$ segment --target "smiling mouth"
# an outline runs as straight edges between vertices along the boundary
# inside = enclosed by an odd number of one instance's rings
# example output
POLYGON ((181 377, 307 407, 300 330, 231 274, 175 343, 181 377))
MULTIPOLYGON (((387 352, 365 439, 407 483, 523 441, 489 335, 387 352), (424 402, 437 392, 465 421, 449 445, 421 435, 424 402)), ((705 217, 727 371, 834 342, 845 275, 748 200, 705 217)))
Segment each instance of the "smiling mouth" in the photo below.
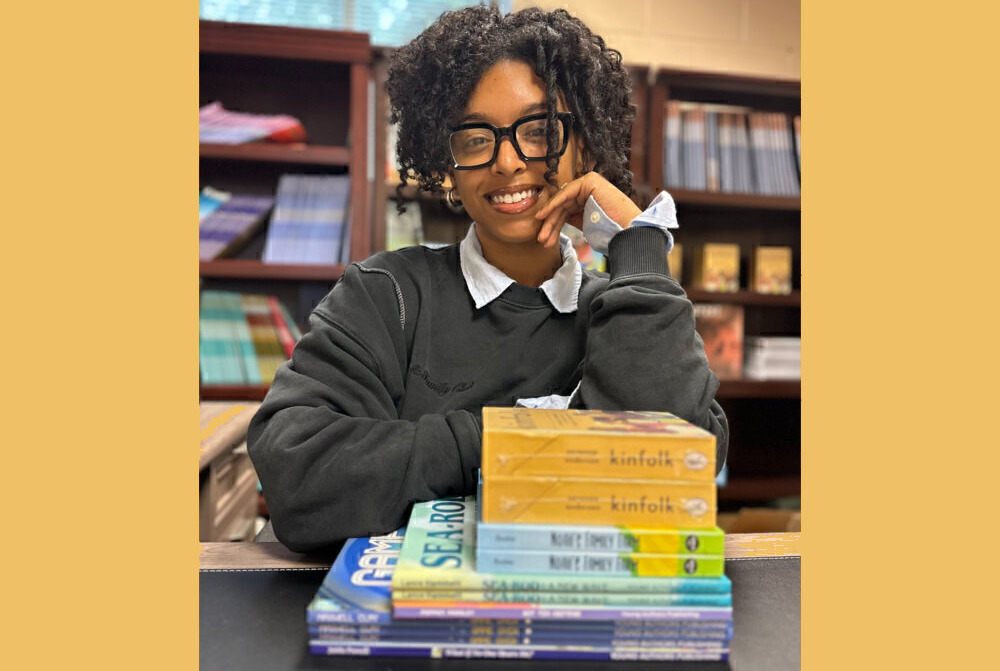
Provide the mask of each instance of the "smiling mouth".
POLYGON ((487 200, 493 204, 519 204, 532 198, 540 194, 543 188, 539 187, 531 187, 519 191, 507 193, 490 195, 486 196, 487 200))

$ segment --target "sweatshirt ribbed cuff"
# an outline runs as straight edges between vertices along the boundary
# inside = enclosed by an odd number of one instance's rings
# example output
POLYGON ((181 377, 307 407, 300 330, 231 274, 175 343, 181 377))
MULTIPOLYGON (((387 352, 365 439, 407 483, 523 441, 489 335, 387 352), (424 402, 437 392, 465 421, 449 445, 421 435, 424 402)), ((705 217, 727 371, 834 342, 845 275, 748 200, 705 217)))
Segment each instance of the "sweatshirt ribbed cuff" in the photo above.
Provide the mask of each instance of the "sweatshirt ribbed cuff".
POLYGON ((628 228, 617 234, 610 240, 608 253, 610 270, 612 280, 627 276, 646 273, 669 275, 667 256, 668 239, 665 232, 658 228, 649 226, 636 226, 628 228))

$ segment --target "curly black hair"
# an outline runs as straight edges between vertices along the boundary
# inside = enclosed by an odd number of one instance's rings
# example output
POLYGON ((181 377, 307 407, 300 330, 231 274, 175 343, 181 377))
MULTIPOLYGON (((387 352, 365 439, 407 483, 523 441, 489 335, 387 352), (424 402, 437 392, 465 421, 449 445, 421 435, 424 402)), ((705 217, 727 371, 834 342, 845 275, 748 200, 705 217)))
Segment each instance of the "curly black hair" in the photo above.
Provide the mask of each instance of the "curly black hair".
POLYGON ((444 13, 417 38, 393 53, 389 66, 386 87, 390 100, 390 122, 399 124, 396 154, 402 182, 397 187, 397 209, 403 211, 401 194, 409 176, 415 179, 419 189, 441 195, 443 178, 452 165, 448 144, 449 128, 455 125, 481 76, 494 64, 505 59, 522 61, 530 65, 545 85, 550 131, 545 179, 555 186, 554 176, 559 160, 555 144, 557 101, 559 91, 575 118, 573 130, 582 140, 586 158, 593 162, 593 168, 627 195, 632 195, 632 173, 628 168, 631 126, 637 111, 631 100, 631 84, 619 51, 608 47, 602 37, 593 33, 584 23, 561 8, 550 12, 531 7, 505 16, 493 7, 477 6, 444 13))

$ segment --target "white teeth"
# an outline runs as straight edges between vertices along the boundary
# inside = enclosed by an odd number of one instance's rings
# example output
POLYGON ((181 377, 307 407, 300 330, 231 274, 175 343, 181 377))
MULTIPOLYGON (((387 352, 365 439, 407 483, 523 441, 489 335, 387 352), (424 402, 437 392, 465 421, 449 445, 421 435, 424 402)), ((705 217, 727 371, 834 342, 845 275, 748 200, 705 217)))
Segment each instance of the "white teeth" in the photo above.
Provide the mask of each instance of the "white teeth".
POLYGON ((504 194, 491 197, 491 201, 498 204, 502 203, 509 204, 522 201, 532 196, 536 192, 533 189, 520 192, 504 194))

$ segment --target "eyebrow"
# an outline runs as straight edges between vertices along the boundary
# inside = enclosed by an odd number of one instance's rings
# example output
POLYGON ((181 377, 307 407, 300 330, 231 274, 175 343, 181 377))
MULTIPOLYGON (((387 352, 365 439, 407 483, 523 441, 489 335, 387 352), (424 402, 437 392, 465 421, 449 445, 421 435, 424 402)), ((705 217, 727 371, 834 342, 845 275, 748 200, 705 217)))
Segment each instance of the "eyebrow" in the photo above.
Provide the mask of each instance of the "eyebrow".
MULTIPOLYGON (((519 113, 518 118, 536 113, 546 112, 548 108, 547 104, 543 101, 529 105, 521 109, 519 113)), ((471 113, 459 119, 456 125, 479 122, 489 122, 488 115, 481 113, 471 113)))

